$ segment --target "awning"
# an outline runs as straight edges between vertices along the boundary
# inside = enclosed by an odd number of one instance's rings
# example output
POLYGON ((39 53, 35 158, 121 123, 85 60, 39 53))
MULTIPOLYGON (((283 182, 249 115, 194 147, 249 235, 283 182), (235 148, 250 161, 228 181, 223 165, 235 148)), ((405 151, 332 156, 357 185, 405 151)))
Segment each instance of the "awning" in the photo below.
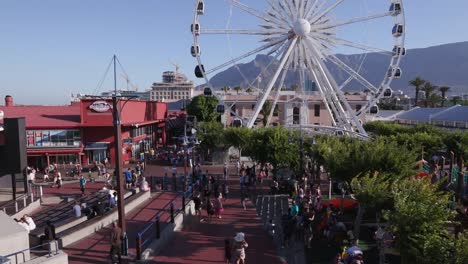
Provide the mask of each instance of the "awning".
POLYGON ((107 150, 108 148, 109 143, 88 143, 90 144, 86 144, 84 150, 107 150))

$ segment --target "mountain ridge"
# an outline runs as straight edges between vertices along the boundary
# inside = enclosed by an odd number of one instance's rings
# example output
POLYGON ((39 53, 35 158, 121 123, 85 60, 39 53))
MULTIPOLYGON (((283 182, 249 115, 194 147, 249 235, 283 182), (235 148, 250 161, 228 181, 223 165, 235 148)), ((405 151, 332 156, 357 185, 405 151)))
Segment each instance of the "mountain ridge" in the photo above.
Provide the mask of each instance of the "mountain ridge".
MULTIPOLYGON (((393 90, 401 90, 412 96, 414 95, 414 88, 410 87, 408 82, 418 76, 439 86, 447 86, 451 87, 449 94, 463 94, 468 93, 468 41, 444 44, 422 48, 408 49, 400 64, 402 72, 402 78, 394 80, 391 85, 393 90)), ((271 62, 274 58, 259 53, 254 60, 233 66, 215 75, 210 79, 210 83, 216 88, 220 88, 227 85, 232 87, 240 85, 246 87, 248 82, 251 83, 260 73, 262 69, 271 62), (242 75, 238 72, 242 71, 242 75)), ((366 58, 362 66, 361 75, 377 87, 379 86, 387 71, 389 66, 390 56, 379 53, 368 53, 366 58)), ((359 65, 360 61, 359 58, 364 54, 337 54, 338 57, 349 65, 359 65)), ((326 63, 338 83, 343 82, 348 76, 344 72, 334 65, 326 63)), ((357 82, 353 81, 345 89, 349 91, 364 90, 357 82)), ((288 73, 285 83, 287 88, 296 83, 295 77, 288 73)), ((265 72, 264 76, 272 76, 275 66, 265 72)), ((271 63, 278 63, 276 60, 271 63)))

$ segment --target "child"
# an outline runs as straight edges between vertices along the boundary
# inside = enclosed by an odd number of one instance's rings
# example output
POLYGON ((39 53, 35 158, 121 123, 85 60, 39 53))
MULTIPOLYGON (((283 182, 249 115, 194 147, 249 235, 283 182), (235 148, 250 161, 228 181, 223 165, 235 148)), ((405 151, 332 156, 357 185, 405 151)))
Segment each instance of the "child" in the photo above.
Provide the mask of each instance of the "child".
POLYGON ((227 264, 229 264, 231 259, 231 244, 229 239, 225 239, 225 260, 227 264))

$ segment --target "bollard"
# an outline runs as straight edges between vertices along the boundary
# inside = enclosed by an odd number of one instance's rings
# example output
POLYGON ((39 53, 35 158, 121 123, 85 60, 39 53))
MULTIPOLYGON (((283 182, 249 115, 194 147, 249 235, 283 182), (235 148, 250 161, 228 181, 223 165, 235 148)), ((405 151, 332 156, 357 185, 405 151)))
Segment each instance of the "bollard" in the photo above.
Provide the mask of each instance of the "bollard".
POLYGON ((156 231, 156 239, 159 239, 160 237, 160 217, 158 216, 157 215, 155 223, 156 231))
POLYGON ((174 220, 174 204, 175 203, 171 202, 170 207, 170 213, 171 219, 171 223, 172 223, 176 222, 174 220))
POLYGON ((142 243, 141 235, 142 234, 138 233, 136 239, 136 256, 137 260, 141 260, 142 243))
POLYGON ((43 190, 42 186, 39 186, 39 199, 42 199, 43 194, 43 190))
POLYGON ((34 192, 31 192, 30 200, 32 200, 29 202, 33 203, 34 201, 34 192))
POLYGON ((27 204, 27 199, 26 201, 27 197, 25 196, 23 196, 23 200, 24 206, 23 208, 26 208, 27 204))
POLYGON ((19 201, 15 200, 15 213, 19 212, 18 211, 18 202, 19 201))

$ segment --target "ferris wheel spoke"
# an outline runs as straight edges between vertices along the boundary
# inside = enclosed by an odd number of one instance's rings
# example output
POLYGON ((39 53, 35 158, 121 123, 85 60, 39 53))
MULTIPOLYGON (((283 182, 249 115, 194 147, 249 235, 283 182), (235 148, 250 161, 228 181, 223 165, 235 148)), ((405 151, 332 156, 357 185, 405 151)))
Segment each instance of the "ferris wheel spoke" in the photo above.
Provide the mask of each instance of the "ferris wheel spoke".
POLYGON ((277 80, 284 66, 294 47, 297 42, 297 37, 295 37, 291 42, 286 52, 283 53, 283 57, 280 62, 278 68, 269 83, 267 87, 264 91, 260 99, 255 106, 253 115, 249 121, 247 126, 248 128, 252 128, 256 118, 257 118, 259 113, 271 91, 277 80))
POLYGON ((268 117, 266 126, 268 127, 270 124, 273 117, 274 111, 275 109, 280 96, 280 92, 284 85, 285 80, 287 75, 289 71, 290 66, 292 61, 292 57, 290 56, 287 61, 284 68, 283 69, 282 75, 278 86, 276 90, 275 99, 273 103, 268 117))
POLYGON ((316 25, 312 25, 312 31, 317 31, 325 29, 334 28, 341 26, 358 23, 370 20, 372 20, 384 17, 390 16, 394 13, 390 12, 384 12, 386 13, 375 14, 363 17, 356 18, 340 21, 339 21, 332 23, 327 23, 316 25))
POLYGON ((337 0, 336 2, 331 5, 326 9, 319 14, 311 18, 310 23, 313 24, 315 23, 324 17, 330 12, 338 6, 343 2, 345 1, 343 0, 337 0))
POLYGON ((353 126, 358 128, 359 132, 365 134, 366 133, 356 116, 353 113, 353 111, 341 90, 339 90, 335 80, 322 60, 318 59, 317 52, 316 48, 312 44, 314 43, 310 37, 307 37, 305 43, 309 47, 310 51, 314 57, 319 70, 318 71, 326 81, 332 92, 331 94, 335 103, 335 107, 338 109, 338 114, 337 118, 341 119, 341 124, 346 127, 347 130, 352 131, 353 126))
POLYGON ((235 63, 253 55, 273 47, 277 47, 279 48, 281 46, 276 46, 277 44, 281 44, 285 42, 287 39, 287 37, 283 37, 285 38, 280 39, 275 42, 270 42, 262 46, 244 54, 227 62, 213 68, 205 72, 207 75, 215 72, 228 66, 235 64, 235 63))
POLYGON ((292 25, 288 19, 289 18, 285 17, 283 12, 279 11, 279 9, 280 7, 276 5, 276 3, 271 0, 267 0, 271 8, 269 11, 267 11, 268 16, 273 19, 276 20, 277 23, 282 25, 285 27, 292 27, 292 25))
POLYGON ((279 8, 283 10, 283 11, 287 16, 290 20, 294 20, 290 11, 289 10, 289 6, 287 2, 284 1, 286 0, 279 0, 278 3, 279 8))
POLYGON ((368 89, 374 92, 378 92, 378 89, 353 69, 341 60, 336 56, 332 54, 330 54, 328 58, 329 60, 341 69, 346 72, 357 81, 363 85, 368 89))
POLYGON ((298 18, 303 18, 304 14, 305 2, 307 0, 297 0, 299 1, 298 6, 298 18))
POLYGON ((237 0, 229 0, 229 3, 230 1, 232 5, 244 11, 245 12, 250 14, 264 21, 268 22, 268 20, 266 20, 266 18, 265 14, 255 9, 250 7, 243 3, 237 0))
POLYGON ((330 39, 333 43, 338 44, 349 47, 355 48, 363 51, 370 52, 381 53, 387 55, 392 56, 392 52, 384 49, 374 47, 367 45, 362 44, 347 40, 333 36, 329 36, 330 39))
POLYGON ((306 5, 305 9, 306 13, 304 17, 302 18, 307 19, 314 13, 314 7, 317 6, 318 2, 318 0, 309 0, 308 3, 312 3, 308 6, 306 5))
POLYGON ((316 8, 313 8, 309 11, 311 11, 305 19, 307 19, 307 20, 311 18, 312 15, 317 13, 325 7, 329 0, 321 0, 323 1, 319 4, 318 4, 316 8))
POLYGON ((206 29, 204 30, 200 30, 200 34, 214 34, 235 35, 277 35, 284 34, 284 32, 278 30, 273 32, 268 30, 260 30, 240 29, 206 29))

